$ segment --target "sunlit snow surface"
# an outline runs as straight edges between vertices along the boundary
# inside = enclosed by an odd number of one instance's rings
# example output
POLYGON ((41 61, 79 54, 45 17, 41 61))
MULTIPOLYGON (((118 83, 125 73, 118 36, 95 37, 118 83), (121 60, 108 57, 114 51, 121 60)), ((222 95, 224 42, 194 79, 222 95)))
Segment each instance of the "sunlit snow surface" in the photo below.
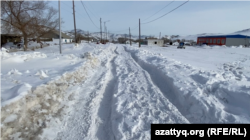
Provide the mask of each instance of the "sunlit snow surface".
POLYGON ((188 46, 184 49, 179 49, 175 46, 164 47, 150 46, 133 46, 118 44, 106 44, 106 45, 82 43, 78 46, 71 44, 64 44, 60 55, 58 45, 49 46, 42 49, 38 49, 34 51, 10 53, 1 52, 1 97, 2 105, 1 128, 6 130, 1 138, 24 138, 61 139, 100 139, 104 140, 121 139, 150 139, 150 123, 250 123, 250 48, 244 48, 240 46, 225 47, 221 46, 188 46), (26 103, 30 98, 35 99, 33 103, 26 103), (26 115, 34 115, 34 117, 23 117, 26 115), (28 121, 32 123, 23 123, 28 121))

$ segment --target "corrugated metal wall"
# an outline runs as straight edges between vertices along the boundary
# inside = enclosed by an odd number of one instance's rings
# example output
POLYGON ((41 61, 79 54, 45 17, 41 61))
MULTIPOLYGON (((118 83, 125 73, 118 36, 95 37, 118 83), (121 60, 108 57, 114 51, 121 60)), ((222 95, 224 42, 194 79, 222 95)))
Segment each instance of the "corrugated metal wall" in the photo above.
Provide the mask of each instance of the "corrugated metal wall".
POLYGON ((249 38, 226 38, 226 46, 237 46, 241 45, 245 46, 245 45, 249 46, 250 45, 249 42, 249 38))

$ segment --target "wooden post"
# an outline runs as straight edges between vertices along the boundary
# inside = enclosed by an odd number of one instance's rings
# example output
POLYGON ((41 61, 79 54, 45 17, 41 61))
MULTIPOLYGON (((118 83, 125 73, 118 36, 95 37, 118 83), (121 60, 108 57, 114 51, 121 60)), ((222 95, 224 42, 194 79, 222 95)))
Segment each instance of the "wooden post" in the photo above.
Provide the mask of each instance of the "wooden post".
POLYGON ((75 35, 75 43, 77 43, 76 34, 76 28, 75 17, 75 13, 74 0, 73 1, 73 11, 74 19, 74 23, 75 35))
POLYGON ((102 43, 102 18, 100 18, 100 23, 101 35, 101 39, 100 43, 102 43))
POLYGON ((130 40, 130 47, 131 45, 131 37, 130 28, 129 26, 129 30, 130 40))
POLYGON ((89 42, 89 31, 88 33, 88 44, 89 42))
POLYGON ((140 23, 140 18, 139 20, 139 49, 141 46, 141 36, 140 23))
MULTIPOLYGON (((61 22, 60 9, 60 0, 58 1, 59 5, 59 42, 60 54, 62 53, 61 42, 61 22)), ((42 49, 42 44, 41 47, 42 49)))

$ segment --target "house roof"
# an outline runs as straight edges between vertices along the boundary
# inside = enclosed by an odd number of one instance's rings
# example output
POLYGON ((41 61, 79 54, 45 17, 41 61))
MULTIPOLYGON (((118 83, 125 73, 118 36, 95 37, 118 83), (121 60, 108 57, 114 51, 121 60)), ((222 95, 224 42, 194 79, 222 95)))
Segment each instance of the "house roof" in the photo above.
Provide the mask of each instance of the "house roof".
MULTIPOLYGON (((64 38, 69 39, 73 39, 71 37, 62 32, 61 33, 61 37, 64 38)), ((59 31, 55 30, 52 31, 52 32, 58 35, 60 34, 59 31)))
POLYGON ((226 35, 212 36, 201 36, 197 38, 224 38, 222 37, 231 38, 250 38, 250 36, 243 35, 237 34, 235 35, 226 35))
POLYGON ((164 41, 162 39, 147 39, 150 40, 161 40, 164 41))
POLYGON ((19 34, 1 34, 1 36, 8 36, 17 37, 21 37, 23 35, 19 34))

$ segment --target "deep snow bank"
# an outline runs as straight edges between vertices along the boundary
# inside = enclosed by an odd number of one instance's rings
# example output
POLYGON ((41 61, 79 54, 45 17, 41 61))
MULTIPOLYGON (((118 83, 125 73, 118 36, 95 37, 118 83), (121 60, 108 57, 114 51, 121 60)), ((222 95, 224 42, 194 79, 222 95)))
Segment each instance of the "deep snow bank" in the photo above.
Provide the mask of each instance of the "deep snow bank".
MULTIPOLYGON (((81 67, 78 67, 75 71, 68 73, 64 73, 61 77, 46 83, 40 86, 30 89, 30 86, 27 84, 15 86, 11 91, 16 90, 16 93, 22 94, 24 96, 14 96, 16 97, 20 97, 19 99, 6 105, 1 107, 1 139, 14 139, 20 137, 26 139, 35 139, 42 131, 50 121, 51 117, 60 117, 60 113, 65 106, 62 101, 70 100, 73 93, 67 93, 67 89, 72 86, 86 80, 86 77, 91 70, 95 68, 99 65, 99 60, 94 56, 97 54, 92 55, 88 53, 85 56, 86 60, 81 67)), ((8 99, 11 98, 6 95, 5 99, 9 101, 8 99)))
POLYGON ((140 66, 151 74, 151 77, 156 85, 160 88, 165 97, 171 101, 179 110, 191 123, 250 123, 250 110, 249 112, 250 104, 250 83, 248 78, 241 78, 239 82, 236 78, 230 78, 225 77, 221 71, 205 71, 197 69, 191 66, 172 59, 167 58, 160 53, 155 53, 153 49, 151 51, 130 47, 125 47, 127 51, 131 53, 134 59, 140 66))

